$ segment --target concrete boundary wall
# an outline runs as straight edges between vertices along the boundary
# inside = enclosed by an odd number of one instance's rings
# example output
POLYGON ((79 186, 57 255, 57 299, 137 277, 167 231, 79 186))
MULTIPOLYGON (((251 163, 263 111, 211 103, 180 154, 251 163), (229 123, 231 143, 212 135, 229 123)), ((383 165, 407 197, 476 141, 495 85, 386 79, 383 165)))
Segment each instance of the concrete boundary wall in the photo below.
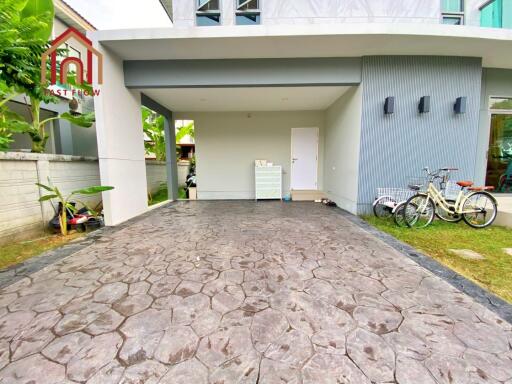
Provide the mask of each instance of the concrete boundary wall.
POLYGON ((155 193, 167 183, 166 161, 146 160, 146 169, 147 183, 148 193, 155 193))
MULTIPOLYGON (((0 208, 0 245, 14 240, 30 238, 39 233, 42 234, 47 226, 47 222, 54 216, 54 210, 50 202, 38 203, 39 196, 47 194, 45 190, 37 187, 34 183, 48 184, 48 178, 66 194, 74 190, 100 183, 97 158, 65 155, 22 153, 6 152, 8 153, 0 153, 0 197, 2 201, 0 208)), ((101 200, 101 196, 83 197, 88 204, 96 204, 101 200)))
MULTIPOLYGON (((37 187, 34 183, 48 184, 48 176, 53 184, 60 188, 63 194, 67 194, 74 190, 94 185, 101 185, 97 158, 65 155, 43 154, 8 152, 0 152, 0 196, 2 203, 0 207, 0 245, 17 240, 29 239, 39 235, 43 235, 49 221, 55 213, 50 202, 38 203, 39 196, 47 194, 45 190, 37 187)), ((146 165, 148 177, 148 190, 154 192, 162 182, 166 182, 166 167, 164 162, 147 161, 146 165)), ((102 200, 101 194, 91 196, 79 196, 79 199, 93 207, 102 200)))

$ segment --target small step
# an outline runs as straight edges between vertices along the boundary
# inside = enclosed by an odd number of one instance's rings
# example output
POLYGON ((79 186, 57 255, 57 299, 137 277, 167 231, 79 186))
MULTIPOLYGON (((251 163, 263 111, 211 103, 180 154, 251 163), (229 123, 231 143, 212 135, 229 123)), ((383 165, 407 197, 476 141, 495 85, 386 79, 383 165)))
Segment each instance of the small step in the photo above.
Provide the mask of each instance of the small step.
POLYGON ((316 190, 292 190, 291 193, 292 201, 312 201, 321 199, 325 197, 325 195, 322 191, 316 190))

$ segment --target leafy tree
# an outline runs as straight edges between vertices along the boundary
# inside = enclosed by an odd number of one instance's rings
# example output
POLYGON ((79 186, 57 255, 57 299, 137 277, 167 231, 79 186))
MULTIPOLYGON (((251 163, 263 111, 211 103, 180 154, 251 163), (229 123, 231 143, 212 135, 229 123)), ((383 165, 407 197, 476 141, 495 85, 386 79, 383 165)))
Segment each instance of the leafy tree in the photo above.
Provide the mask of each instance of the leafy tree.
POLYGON ((179 128, 177 133, 176 134, 176 143, 179 143, 184 137, 188 135, 192 138, 196 137, 195 136, 194 126, 194 122, 193 121, 188 124, 179 128))
POLYGON ((145 134, 149 139, 149 141, 145 141, 145 152, 149 155, 154 154, 157 160, 162 161, 166 161, 165 133, 164 126, 164 117, 156 113, 148 108, 143 106, 142 109, 142 114, 143 130, 145 134))
POLYGON ((77 116, 67 113, 44 120, 40 120, 40 107, 42 102, 49 103, 56 103, 59 99, 46 93, 46 85, 41 83, 41 56, 49 48, 48 39, 50 38, 53 26, 54 8, 52 0, 0 0, 0 7, 0 149, 7 149, 8 144, 12 141, 11 137, 13 132, 26 133, 32 138, 32 152, 43 152, 49 137, 45 128, 50 121, 58 119, 65 119, 76 125, 84 127, 91 127, 94 121, 94 113, 77 116), (22 94, 28 95, 30 105, 31 121, 27 122, 17 115, 8 110, 6 103, 22 94))
MULTIPOLYGON (((180 141, 186 136, 188 135, 192 138, 195 138, 194 122, 193 121, 188 124, 184 126, 180 127, 176 133, 176 148, 177 160, 179 160, 181 156, 181 149, 179 145, 180 141)), ((191 163, 191 169, 195 168, 195 163, 193 166, 191 163)), ((191 161, 195 162, 195 156, 191 161)))

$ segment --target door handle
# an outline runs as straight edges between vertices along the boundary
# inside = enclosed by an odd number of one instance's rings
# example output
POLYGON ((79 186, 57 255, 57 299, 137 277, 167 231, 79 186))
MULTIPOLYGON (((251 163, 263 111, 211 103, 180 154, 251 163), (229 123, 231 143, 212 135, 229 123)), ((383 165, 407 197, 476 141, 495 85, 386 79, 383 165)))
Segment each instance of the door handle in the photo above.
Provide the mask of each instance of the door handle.
POLYGON ((297 161, 299 159, 297 158, 292 158, 292 161, 297 161))

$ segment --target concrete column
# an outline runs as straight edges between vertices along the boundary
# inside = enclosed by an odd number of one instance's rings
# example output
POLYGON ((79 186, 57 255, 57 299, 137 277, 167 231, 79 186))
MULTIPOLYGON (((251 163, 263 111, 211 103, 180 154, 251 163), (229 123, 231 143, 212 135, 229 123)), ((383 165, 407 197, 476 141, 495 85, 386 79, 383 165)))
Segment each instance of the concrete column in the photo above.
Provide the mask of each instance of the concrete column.
POLYGON ((173 200, 177 200, 178 196, 178 176, 177 169, 176 150, 175 125, 172 116, 172 112, 144 94, 142 94, 141 100, 143 105, 152 110, 158 113, 164 117, 164 127, 166 151, 166 169, 167 175, 168 199, 173 200))
POLYGON ((166 147, 166 163, 167 175, 168 197, 171 200, 178 200, 178 179, 177 170, 176 147, 176 143, 174 123, 173 119, 166 116, 164 119, 165 139, 166 147))
POLYGON ((145 159, 144 152, 144 142, 141 113, 141 96, 139 91, 128 90, 124 85, 123 63, 121 59, 104 47, 98 46, 99 50, 103 53, 103 85, 97 85, 95 72, 95 88, 100 90, 100 95, 95 97, 97 141, 101 183, 106 186, 114 186, 114 190, 103 193, 103 201, 106 225, 115 225, 141 214, 148 209, 145 159))

